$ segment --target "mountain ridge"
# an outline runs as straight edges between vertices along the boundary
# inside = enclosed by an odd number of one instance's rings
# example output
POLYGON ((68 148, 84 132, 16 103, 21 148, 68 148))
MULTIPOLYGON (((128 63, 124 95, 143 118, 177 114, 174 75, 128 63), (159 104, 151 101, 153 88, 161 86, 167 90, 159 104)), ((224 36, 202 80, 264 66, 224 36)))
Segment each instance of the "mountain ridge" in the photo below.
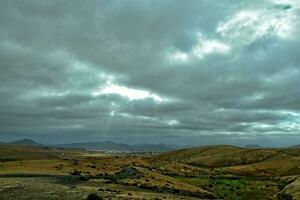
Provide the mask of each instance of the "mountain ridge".
POLYGON ((2 144, 19 145, 24 146, 45 147, 67 148, 74 148, 90 150, 112 151, 121 152, 162 152, 174 150, 181 148, 181 146, 164 144, 163 143, 151 144, 146 143, 140 144, 128 144, 115 142, 107 140, 105 141, 91 141, 74 143, 58 144, 40 144, 30 139, 26 138, 24 138, 24 139, 12 141, 13 142, 4 143, 2 144))

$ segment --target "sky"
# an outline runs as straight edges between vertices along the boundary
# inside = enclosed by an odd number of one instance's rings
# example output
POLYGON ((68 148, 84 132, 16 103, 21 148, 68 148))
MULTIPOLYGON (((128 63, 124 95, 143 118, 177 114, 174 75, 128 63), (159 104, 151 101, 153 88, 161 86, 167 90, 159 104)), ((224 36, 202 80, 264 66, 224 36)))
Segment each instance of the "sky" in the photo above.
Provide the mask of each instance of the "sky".
POLYGON ((267 146, 286 146, 300 144, 300 0, 224 0, 220 1, 202 0, 63 0, 1 0, 0 17, 0 141, 7 141, 24 138, 30 138, 42 143, 59 143, 109 140, 128 143, 162 143, 186 145, 232 144, 236 145, 257 144, 267 146))

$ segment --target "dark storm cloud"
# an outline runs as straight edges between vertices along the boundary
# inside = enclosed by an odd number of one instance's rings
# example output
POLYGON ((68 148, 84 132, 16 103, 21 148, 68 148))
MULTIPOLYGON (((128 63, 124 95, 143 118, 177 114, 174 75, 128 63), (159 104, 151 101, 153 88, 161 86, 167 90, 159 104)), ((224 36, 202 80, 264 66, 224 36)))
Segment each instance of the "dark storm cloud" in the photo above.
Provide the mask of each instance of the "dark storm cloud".
MULTIPOLYGON (((157 1, 144 0, 112 1, 97 0, 83 1, 75 0, 69 1, 3 0, 0 9, 0 93, 0 134, 4 139, 26 136, 40 139, 60 136, 66 140, 113 139, 123 141, 138 140, 153 141, 173 141, 197 144, 205 144, 224 143, 241 144, 243 139, 256 142, 259 138, 275 138, 297 135, 300 129, 300 68, 299 5, 292 1, 269 0, 261 1, 230 1, 214 2, 206 0, 172 1, 167 0, 157 1)), ((271 144, 269 139, 263 139, 265 144, 271 144)))

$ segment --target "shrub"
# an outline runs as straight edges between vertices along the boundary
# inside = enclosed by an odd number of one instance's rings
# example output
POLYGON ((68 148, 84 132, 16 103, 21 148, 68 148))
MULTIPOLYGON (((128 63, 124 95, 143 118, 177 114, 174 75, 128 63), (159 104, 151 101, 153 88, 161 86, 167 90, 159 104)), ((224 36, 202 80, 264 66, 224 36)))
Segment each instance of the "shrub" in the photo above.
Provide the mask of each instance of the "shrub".
POLYGON ((88 181, 89 179, 89 177, 84 176, 80 176, 78 179, 78 180, 83 181, 88 181))
POLYGON ((284 193, 281 193, 277 194, 278 199, 281 200, 293 200, 292 196, 288 194, 284 193))
POLYGON ((95 193, 90 194, 87 198, 87 200, 103 200, 103 197, 100 196, 95 193))
POLYGON ((77 175, 75 176, 81 175, 82 172, 78 170, 75 170, 69 174, 73 175, 77 175))

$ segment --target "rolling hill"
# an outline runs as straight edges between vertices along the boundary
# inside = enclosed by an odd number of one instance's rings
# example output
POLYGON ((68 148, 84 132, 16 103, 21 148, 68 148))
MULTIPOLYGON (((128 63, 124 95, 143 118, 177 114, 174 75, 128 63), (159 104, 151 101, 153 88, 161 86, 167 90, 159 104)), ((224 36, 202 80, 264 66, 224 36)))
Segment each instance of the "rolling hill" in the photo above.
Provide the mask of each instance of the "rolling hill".
POLYGON ((253 149, 230 146, 210 146, 208 147, 202 147, 185 149, 164 153, 158 156, 157 159, 182 163, 204 168, 217 168, 227 173, 255 176, 279 176, 300 174, 300 149, 286 148, 267 149, 263 148, 253 149))
POLYGON ((87 151, 73 148, 37 147, 9 144, 1 144, 0 149, 0 172, 1 180, 0 187, 5 188, 6 185, 23 185, 14 189, 4 189, 0 194, 0 199, 21 199, 25 192, 32 199, 58 199, 49 197, 49 190, 56 190, 55 194, 65 195, 66 191, 71 193, 75 192, 73 197, 68 199, 84 199, 92 190, 106 195, 107 199, 144 199, 145 195, 153 194, 148 199, 213 199, 225 199, 232 200, 243 199, 247 200, 258 199, 295 199, 299 198, 300 149, 294 148, 287 148, 269 149, 265 148, 251 149, 225 145, 200 147, 177 150, 165 153, 148 155, 122 153, 87 151))
POLYGON ((261 161, 271 157, 275 155, 277 151, 266 149, 251 149, 243 148, 232 146, 211 146, 207 147, 202 147, 192 148, 175 151, 168 153, 160 155, 160 159, 174 160, 180 162, 197 166, 208 167, 218 167, 238 165, 253 163, 261 161))

